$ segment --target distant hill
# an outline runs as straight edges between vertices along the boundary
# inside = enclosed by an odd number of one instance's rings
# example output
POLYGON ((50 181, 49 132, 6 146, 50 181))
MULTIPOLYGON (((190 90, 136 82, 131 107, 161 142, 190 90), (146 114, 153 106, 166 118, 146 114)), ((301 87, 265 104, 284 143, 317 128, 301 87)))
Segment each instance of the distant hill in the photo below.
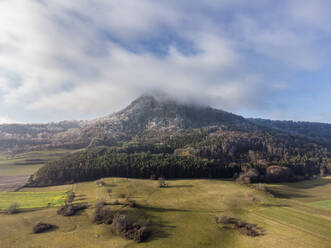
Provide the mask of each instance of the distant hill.
POLYGON ((10 152, 14 153, 32 150, 44 149, 50 147, 61 147, 67 145, 72 145, 72 138, 77 136, 81 127, 86 123, 83 121, 63 121, 58 123, 36 124, 4 124, 0 125, 0 152, 10 152))
POLYGON ((322 142, 330 147, 331 147, 331 124, 314 122, 307 122, 285 121, 274 120, 262 119, 256 119, 250 118, 248 120, 256 124, 277 130, 289 133, 293 135, 299 135, 311 138, 317 141, 322 142))
MULTIPOLYGON (((259 178, 272 178, 267 174, 269 166, 284 166, 290 168, 295 178, 312 176, 328 170, 330 153, 327 146, 312 137, 262 123, 253 119, 246 119, 240 116, 221 110, 214 109, 210 107, 179 103, 174 100, 149 96, 142 96, 134 101, 127 107, 121 111, 111 115, 84 123, 68 135, 69 130, 62 132, 62 141, 58 133, 54 134, 59 145, 86 146, 86 150, 51 163, 38 171, 30 180, 31 185, 46 185, 93 179, 108 176, 115 176, 148 178, 152 176, 165 176, 170 178, 185 177, 231 177, 250 168, 258 169, 259 178)), ((287 171, 281 168, 272 167, 274 171, 287 171)))

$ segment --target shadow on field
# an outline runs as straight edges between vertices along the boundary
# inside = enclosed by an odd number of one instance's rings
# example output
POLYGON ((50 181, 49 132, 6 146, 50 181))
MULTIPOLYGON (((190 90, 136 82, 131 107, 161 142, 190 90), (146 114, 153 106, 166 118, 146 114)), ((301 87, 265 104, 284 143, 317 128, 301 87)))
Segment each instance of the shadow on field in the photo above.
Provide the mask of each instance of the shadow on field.
POLYGON ((75 196, 75 201, 82 201, 87 200, 87 198, 85 194, 80 194, 75 196))
POLYGON ((87 195, 83 194, 77 194, 75 197, 75 198, 80 197, 85 197, 87 195))
POLYGON ((108 187, 116 187, 118 185, 115 184, 107 183, 103 186, 108 187))
POLYGON ((75 201, 83 201, 88 199, 85 197, 76 197, 75 201))
POLYGON ((150 237, 146 240, 146 243, 156 240, 170 237, 172 235, 167 231, 169 231, 176 228, 176 226, 168 222, 163 220, 159 217, 158 216, 154 216, 152 219, 152 221, 148 224, 148 228, 151 232, 151 233, 150 237))
POLYGON ((139 209, 148 211, 157 212, 192 212, 192 210, 179 209, 171 208, 162 208, 156 207, 142 206, 138 206, 139 209))
POLYGON ((306 198, 311 197, 310 195, 302 191, 293 189, 286 190, 284 189, 272 189, 268 188, 269 192, 275 197, 284 199, 299 198, 306 198))
POLYGON ((290 207, 290 205, 288 204, 272 204, 266 203, 268 204, 261 204, 261 206, 266 207, 290 207))
POLYGON ((168 228, 166 229, 172 228, 176 228, 176 226, 165 224, 167 223, 158 223, 150 226, 151 230, 151 235, 146 241, 146 243, 150 242, 154 240, 162 239, 163 238, 167 238, 171 236, 169 233, 161 229, 168 228))
POLYGON ((171 185, 167 186, 167 188, 191 188, 194 186, 192 185, 171 185))
POLYGON ((286 185, 292 188, 303 189, 310 189, 315 187, 322 186, 329 184, 331 184, 331 179, 321 178, 313 180, 305 181, 298 183, 294 183, 288 184, 286 185))

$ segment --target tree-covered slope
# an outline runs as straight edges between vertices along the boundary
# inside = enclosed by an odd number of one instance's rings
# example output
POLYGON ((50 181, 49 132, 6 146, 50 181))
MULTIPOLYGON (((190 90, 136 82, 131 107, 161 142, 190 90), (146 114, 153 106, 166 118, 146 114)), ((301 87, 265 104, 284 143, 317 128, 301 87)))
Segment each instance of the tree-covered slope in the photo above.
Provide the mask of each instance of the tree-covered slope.
POLYGON ((160 177, 173 178, 230 178, 250 168, 256 168, 259 173, 259 181, 265 181, 268 176, 268 168, 275 165, 290 168, 292 180, 319 175, 321 170, 329 171, 328 164, 329 151, 324 147, 316 144, 307 139, 297 136, 291 136, 283 133, 262 131, 241 131, 223 130, 212 128, 203 129, 196 129, 190 133, 183 134, 169 138, 162 143, 142 142, 125 143, 120 147, 91 146, 86 150, 50 163, 38 171, 30 180, 30 185, 34 186, 58 184, 89 180, 110 176, 140 178, 160 177))

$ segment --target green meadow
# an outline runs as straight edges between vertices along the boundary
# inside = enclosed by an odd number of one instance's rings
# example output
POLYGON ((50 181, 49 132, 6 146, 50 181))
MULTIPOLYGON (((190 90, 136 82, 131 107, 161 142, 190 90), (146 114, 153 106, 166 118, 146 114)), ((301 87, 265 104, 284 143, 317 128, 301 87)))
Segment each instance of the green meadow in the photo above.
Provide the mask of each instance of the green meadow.
POLYGON ((324 201, 318 201, 310 203, 311 206, 320 207, 320 208, 324 208, 331 211, 331 200, 326 200, 324 201))
MULTIPOLYGON (((89 182, 40 188, 23 188, 19 193, 25 194, 26 202, 30 201, 28 195, 35 193, 40 196, 46 196, 63 197, 67 191, 73 190, 76 195, 75 202, 85 202, 90 204, 90 208, 75 216, 65 217, 56 214, 57 208, 48 207, 37 211, 26 211, 15 215, 1 214, 0 231, 1 247, 95 247, 128 248, 132 247, 159 248, 182 247, 186 248, 199 247, 282 247, 325 248, 330 247, 331 239, 331 211, 310 205, 318 199, 329 198, 330 178, 321 179, 294 184, 268 185, 280 194, 277 198, 245 186, 238 185, 231 181, 219 180, 168 180, 168 188, 158 188, 158 181, 120 178, 104 178, 105 187, 97 186, 95 182, 89 182), (138 223, 146 224, 152 230, 151 235, 147 241, 139 244, 126 240, 113 234, 109 225, 94 225, 92 219, 95 203, 102 199, 107 202, 124 201, 124 195, 137 201, 138 207, 134 209, 124 208, 120 206, 110 206, 114 212, 124 212, 134 217, 138 223), (265 230, 265 235, 252 238, 241 234, 235 230, 223 228, 215 223, 214 217, 229 216, 239 218, 251 223, 256 224, 265 230), (54 231, 38 235, 32 235, 32 226, 39 221, 43 221, 57 225, 58 229, 54 231), (107 189, 112 189, 111 195, 107 193, 107 189)), ((44 197, 40 197, 40 202, 47 202, 44 197)))
POLYGON ((20 209, 32 209, 49 207, 53 207, 60 206, 65 203, 67 195, 67 191, 59 191, 55 192, 0 192, 0 210, 5 210, 13 203, 17 203, 20 209))
MULTIPOLYGON (((46 247, 79 248, 89 247, 94 248, 140 248, 200 248, 204 247, 219 248, 225 247, 248 248, 276 247, 299 248, 329 248, 331 243, 331 176, 319 179, 295 183, 273 184, 264 185, 271 191, 274 196, 261 191, 226 180, 213 180, 203 179, 171 180, 167 181, 168 187, 164 188, 158 188, 158 181, 120 178, 104 178, 105 186, 101 187, 96 185, 95 181, 65 185, 36 188, 23 188, 16 192, 0 192, 0 248, 46 247), (101 200, 111 203, 116 201, 123 202, 127 196, 138 203, 137 209, 123 208, 123 205, 110 205, 111 210, 115 213, 124 213, 132 217, 136 222, 147 226, 151 230, 151 234, 147 241, 139 244, 132 241, 128 241, 112 233, 110 226, 93 224, 94 204, 101 200), (264 229, 264 236, 250 237, 241 234, 236 230, 225 228, 215 222, 215 217, 235 217, 257 225, 264 229), (68 191, 74 191, 76 196, 75 203, 88 203, 90 207, 74 216, 68 217, 57 215, 57 207, 64 204, 68 191), (39 221, 50 223, 59 227, 54 231, 36 235, 32 234, 32 228, 39 221), (11 203, 18 203, 21 211, 17 214, 10 215, 3 212, 11 203)), ((32 152, 0 159, 0 173, 8 181, 17 176, 30 174, 46 162, 71 151, 62 150, 58 151, 32 152)))

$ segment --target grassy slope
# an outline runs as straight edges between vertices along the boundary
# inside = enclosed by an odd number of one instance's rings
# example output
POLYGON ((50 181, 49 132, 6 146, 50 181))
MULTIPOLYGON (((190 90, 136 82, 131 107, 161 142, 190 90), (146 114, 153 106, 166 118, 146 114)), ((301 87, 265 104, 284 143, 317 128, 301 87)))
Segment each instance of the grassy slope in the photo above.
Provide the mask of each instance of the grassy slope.
POLYGON ((300 230, 307 235, 302 237, 305 242, 313 247, 313 245, 322 247, 323 240, 330 243, 331 241, 331 212, 330 203, 331 196, 329 193, 331 189, 331 176, 319 179, 294 183, 290 183, 274 185, 267 185, 277 197, 278 206, 274 206, 270 208, 261 208, 256 214, 262 217, 281 224, 300 230), (307 239, 307 236, 314 237, 314 239, 307 239), (316 240, 313 243, 312 240, 316 240))
MULTIPOLYGON (((67 218, 56 215, 56 209, 48 209, 15 215, 0 215, 0 230, 0 247, 127 247, 165 248, 170 247, 196 248, 207 247, 289 247, 318 248, 329 247, 331 234, 331 220, 328 216, 329 211, 311 207, 307 198, 312 198, 312 202, 317 199, 327 199, 330 185, 326 183, 319 186, 317 197, 311 195, 315 190, 314 181, 309 182, 302 191, 308 190, 305 202, 301 202, 296 199, 275 199, 249 188, 235 184, 229 181, 215 180, 177 180, 169 181, 170 188, 158 189, 156 181, 113 178, 106 178, 106 183, 113 191, 110 199, 104 187, 97 187, 94 182, 80 183, 76 184, 43 188, 27 188, 21 191, 26 192, 50 192, 75 190, 78 201, 94 203, 100 199, 112 201, 119 198, 120 194, 126 194, 136 200, 140 207, 134 211, 138 221, 143 223, 149 222, 154 231, 149 240, 144 243, 136 244, 113 235, 110 231, 109 226, 91 224, 91 219, 93 208, 88 209, 77 216, 67 218), (235 231, 222 229, 215 224, 213 218, 221 215, 235 216, 260 225, 266 230, 266 236, 251 238, 241 235, 235 231), (33 224, 40 220, 59 225, 59 230, 39 235, 30 234, 33 224), (303 209, 302 205, 310 211, 303 209)), ((297 188, 287 185, 273 185, 274 188, 288 189, 290 193, 297 188)))

